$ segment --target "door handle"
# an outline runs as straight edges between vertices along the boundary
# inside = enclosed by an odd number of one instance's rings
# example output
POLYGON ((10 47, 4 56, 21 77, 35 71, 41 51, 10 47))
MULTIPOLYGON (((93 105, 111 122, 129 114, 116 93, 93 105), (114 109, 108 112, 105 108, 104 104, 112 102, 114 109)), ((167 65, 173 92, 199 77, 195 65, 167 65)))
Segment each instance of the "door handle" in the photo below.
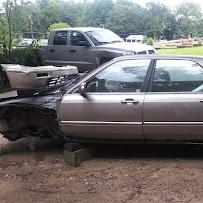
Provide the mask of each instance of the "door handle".
POLYGON ((203 103, 203 100, 200 100, 201 103, 203 103))
POLYGON ((55 52, 55 49, 50 49, 50 52, 55 52))
POLYGON ((122 100, 121 103, 124 104, 136 104, 140 102, 138 100, 130 99, 124 99, 126 100, 122 100))
POLYGON ((71 53, 75 53, 77 51, 75 50, 70 50, 71 53))

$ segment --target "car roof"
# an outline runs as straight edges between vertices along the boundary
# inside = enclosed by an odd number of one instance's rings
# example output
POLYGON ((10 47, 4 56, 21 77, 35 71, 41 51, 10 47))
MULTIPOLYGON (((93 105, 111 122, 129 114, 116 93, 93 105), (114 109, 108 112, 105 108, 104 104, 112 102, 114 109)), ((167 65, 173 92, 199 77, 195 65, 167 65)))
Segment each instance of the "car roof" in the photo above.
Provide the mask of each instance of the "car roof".
POLYGON ((70 29, 70 31, 74 30, 75 31, 79 31, 86 32, 94 30, 107 30, 103 28, 91 27, 72 27, 68 28, 55 29, 52 31, 69 31, 70 29))
POLYGON ((123 56, 116 58, 115 59, 115 60, 128 59, 163 59, 167 60, 174 59, 182 59, 195 60, 199 60, 203 61, 203 56, 191 55, 164 55, 166 54, 161 55, 151 54, 153 55, 148 54, 145 54, 141 55, 135 55, 123 56))

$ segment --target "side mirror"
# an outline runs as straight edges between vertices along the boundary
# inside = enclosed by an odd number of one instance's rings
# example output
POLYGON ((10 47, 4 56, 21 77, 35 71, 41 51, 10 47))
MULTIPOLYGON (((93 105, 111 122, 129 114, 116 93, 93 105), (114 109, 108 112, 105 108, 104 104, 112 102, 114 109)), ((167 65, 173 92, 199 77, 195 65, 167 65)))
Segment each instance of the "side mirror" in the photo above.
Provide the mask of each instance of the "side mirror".
POLYGON ((84 46, 89 47, 90 45, 88 41, 79 41, 78 44, 80 46, 84 46))
POLYGON ((78 91, 79 89, 79 94, 83 97, 88 100, 90 100, 90 98, 87 93, 85 89, 85 83, 81 83, 83 84, 80 84, 79 88, 78 91))

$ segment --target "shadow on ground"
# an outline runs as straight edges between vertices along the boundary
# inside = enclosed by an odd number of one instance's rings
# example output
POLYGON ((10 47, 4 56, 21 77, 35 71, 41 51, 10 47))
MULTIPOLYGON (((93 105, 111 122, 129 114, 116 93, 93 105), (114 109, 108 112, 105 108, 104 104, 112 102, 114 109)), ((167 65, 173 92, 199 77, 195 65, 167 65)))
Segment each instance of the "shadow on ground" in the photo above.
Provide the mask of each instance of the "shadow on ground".
MULTIPOLYGON (((181 157, 191 159, 195 158, 202 159, 203 157, 203 145, 199 144, 191 145, 193 144, 129 144, 93 144, 89 146, 96 148, 96 158, 108 158, 110 159, 115 158, 130 159, 134 157, 139 158, 169 158, 173 159, 174 158, 181 157)), ((12 142, 7 142, 2 145, 0 141, 0 155, 3 154, 13 153, 23 151, 30 151, 45 152, 50 153, 52 150, 62 152, 63 150, 64 142, 60 140, 56 140, 48 139, 37 140, 34 145, 33 139, 27 138, 12 142)))

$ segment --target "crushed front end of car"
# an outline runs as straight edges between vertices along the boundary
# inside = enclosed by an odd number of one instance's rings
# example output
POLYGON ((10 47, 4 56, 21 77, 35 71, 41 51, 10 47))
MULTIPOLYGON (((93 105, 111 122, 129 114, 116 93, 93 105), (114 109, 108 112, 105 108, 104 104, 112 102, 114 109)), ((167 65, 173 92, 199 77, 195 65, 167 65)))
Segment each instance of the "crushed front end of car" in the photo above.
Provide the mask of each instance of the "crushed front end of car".
POLYGON ((5 137, 10 140, 16 140, 28 136, 33 136, 37 137, 46 136, 52 136, 50 137, 60 136, 60 134, 57 122, 56 105, 57 105, 58 97, 57 95, 46 95, 48 96, 43 96, 23 98, 12 98, 8 100, 3 100, 5 101, 0 100, 0 132, 5 137))
POLYGON ((35 88, 27 89, 23 89, 17 90, 18 94, 13 96, 9 94, 9 97, 0 97, 0 133, 6 138, 13 141, 25 137, 41 137, 64 138, 59 128, 57 114, 57 107, 62 97, 70 86, 78 80, 81 76, 77 74, 71 74, 69 75, 57 75, 57 77, 53 77, 48 80, 45 86, 35 88))

